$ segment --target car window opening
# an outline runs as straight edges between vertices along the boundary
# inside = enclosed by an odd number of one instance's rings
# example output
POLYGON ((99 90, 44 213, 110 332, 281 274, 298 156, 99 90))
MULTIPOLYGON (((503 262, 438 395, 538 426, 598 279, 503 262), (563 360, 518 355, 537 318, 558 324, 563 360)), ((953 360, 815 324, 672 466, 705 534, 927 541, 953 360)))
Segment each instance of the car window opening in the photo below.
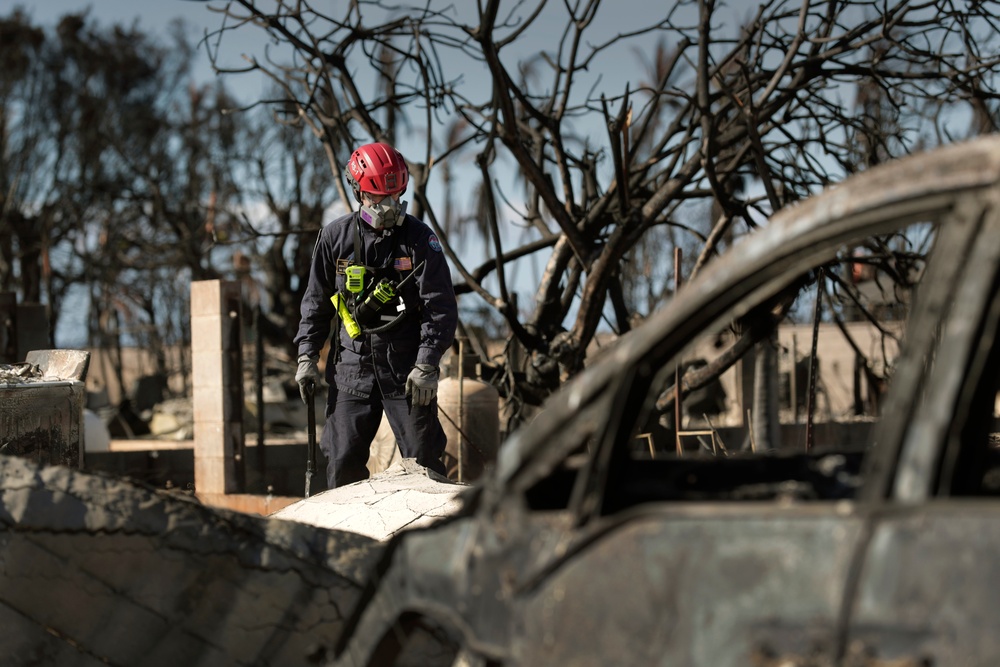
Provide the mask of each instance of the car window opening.
POLYGON ((862 484, 863 461, 869 452, 869 439, 891 382, 893 366, 905 333, 905 321, 936 235, 934 226, 918 222, 900 233, 878 236, 842 249, 835 260, 800 276, 783 292, 746 311, 742 318, 720 331, 708 332, 682 353, 679 364, 671 358, 662 365, 650 383, 642 412, 621 445, 626 451, 616 475, 611 476, 603 505, 604 514, 647 502, 840 501, 855 498, 862 484), (733 415, 731 406, 762 398, 764 391, 776 401, 774 429, 755 428, 753 411, 733 415), (776 381, 770 388, 754 383, 754 375, 771 368, 776 381), (674 411, 674 385, 679 378, 686 390, 679 413, 674 411), (728 369, 707 383, 704 379, 721 360, 728 369), (772 358, 761 363, 760 355, 767 353, 769 345, 772 358), (736 361, 721 359, 737 350, 736 361), (743 334, 754 330, 750 344, 743 334), (807 425, 807 411, 812 411, 812 422, 807 425))

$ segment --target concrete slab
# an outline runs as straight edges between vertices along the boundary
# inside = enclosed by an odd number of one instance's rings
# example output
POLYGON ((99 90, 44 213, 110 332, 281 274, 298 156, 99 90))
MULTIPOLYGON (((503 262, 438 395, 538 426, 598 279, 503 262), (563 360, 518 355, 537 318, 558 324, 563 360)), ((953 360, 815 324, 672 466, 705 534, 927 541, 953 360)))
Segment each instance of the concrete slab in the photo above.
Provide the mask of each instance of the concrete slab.
POLYGON ((457 512, 461 505, 460 495, 470 485, 456 483, 416 463, 415 459, 402 459, 385 470, 363 481, 323 492, 297 502, 274 513, 270 517, 352 532, 383 541, 403 530, 427 524, 437 519, 457 512))

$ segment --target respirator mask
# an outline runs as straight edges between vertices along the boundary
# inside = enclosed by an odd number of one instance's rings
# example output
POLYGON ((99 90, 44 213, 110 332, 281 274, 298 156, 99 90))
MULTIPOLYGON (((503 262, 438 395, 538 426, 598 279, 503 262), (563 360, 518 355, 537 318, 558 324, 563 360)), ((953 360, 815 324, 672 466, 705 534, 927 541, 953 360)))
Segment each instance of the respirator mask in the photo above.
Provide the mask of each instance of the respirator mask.
POLYGON ((362 220, 376 230, 389 229, 402 223, 406 210, 407 202, 402 202, 390 196, 386 196, 377 203, 372 203, 363 195, 362 205, 360 209, 360 216, 362 220))

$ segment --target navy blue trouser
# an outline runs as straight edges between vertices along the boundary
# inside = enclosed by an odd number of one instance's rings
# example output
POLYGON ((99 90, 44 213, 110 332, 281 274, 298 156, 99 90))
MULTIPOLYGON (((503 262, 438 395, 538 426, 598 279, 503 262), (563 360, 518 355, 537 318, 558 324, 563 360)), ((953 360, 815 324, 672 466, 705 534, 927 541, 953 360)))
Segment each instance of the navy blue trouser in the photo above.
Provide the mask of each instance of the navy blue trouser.
POLYGON ((446 470, 441 458, 446 446, 446 437, 439 422, 437 400, 432 401, 429 406, 410 406, 407 398, 384 399, 376 390, 366 399, 330 387, 331 394, 336 394, 333 403, 327 406, 326 424, 319 444, 327 459, 327 485, 331 489, 368 478, 367 463, 371 444, 377 432, 384 409, 403 458, 415 458, 419 464, 446 476, 446 470))

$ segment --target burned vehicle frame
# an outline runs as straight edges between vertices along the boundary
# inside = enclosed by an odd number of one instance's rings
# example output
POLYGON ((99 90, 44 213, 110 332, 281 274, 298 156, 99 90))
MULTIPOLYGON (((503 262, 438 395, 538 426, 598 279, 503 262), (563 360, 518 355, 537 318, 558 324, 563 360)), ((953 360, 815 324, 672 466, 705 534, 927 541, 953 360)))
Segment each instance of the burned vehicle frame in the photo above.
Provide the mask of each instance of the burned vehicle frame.
POLYGON ((993 137, 913 156, 872 169, 782 212, 680 290, 674 299, 551 398, 542 414, 502 445, 495 469, 474 487, 460 513, 432 526, 403 533, 390 542, 338 641, 335 664, 608 665, 825 665, 996 664, 1000 658, 1000 637, 993 626, 1000 604, 993 592, 1000 581, 1000 494, 994 479, 1000 470, 992 434, 1000 366, 1000 187, 1000 138, 993 137), (934 246, 915 300, 887 399, 867 442, 757 456, 636 457, 630 448, 640 424, 653 413, 661 384, 698 337, 772 303, 814 270, 835 261, 849 244, 914 225, 934 224, 934 246), (428 630, 440 640, 433 653, 424 641, 428 630))

